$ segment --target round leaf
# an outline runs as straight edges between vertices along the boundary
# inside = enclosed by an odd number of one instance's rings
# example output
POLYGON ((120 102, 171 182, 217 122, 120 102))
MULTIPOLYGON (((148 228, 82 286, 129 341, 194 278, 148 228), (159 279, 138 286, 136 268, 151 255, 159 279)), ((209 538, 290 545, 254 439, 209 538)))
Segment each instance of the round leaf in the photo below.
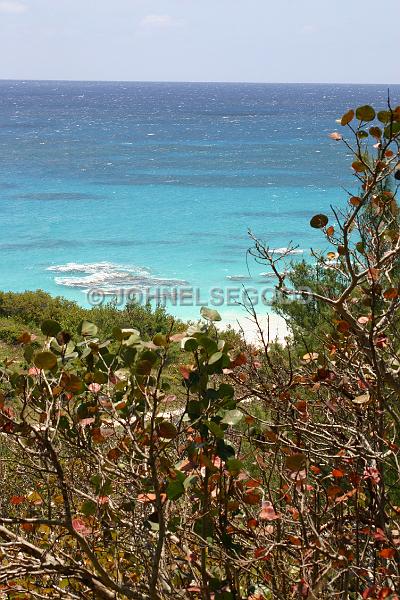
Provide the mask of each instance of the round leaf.
POLYGON ((390 122, 391 118, 391 113, 388 111, 379 111, 377 115, 378 120, 382 123, 385 124, 390 122))
POLYGON ((360 161, 354 161, 352 164, 352 168, 358 173, 364 172, 366 170, 366 166, 360 161))
POLYGON ((304 454, 298 453, 300 454, 294 454, 286 457, 285 468, 291 471, 296 471, 296 472, 301 470, 305 467, 306 463, 306 457, 304 454))
POLYGON ((57 322, 52 320, 46 320, 41 324, 41 329, 42 333, 48 337, 56 337, 57 335, 62 329, 61 325, 57 322))
POLYGON ((354 110, 351 109, 343 115, 340 122, 342 126, 348 125, 353 119, 355 115, 355 114, 354 110))
POLYGON ((233 426, 237 425, 243 418, 243 414, 240 410, 234 409, 236 410, 230 410, 226 412, 221 422, 228 425, 233 426))
POLYGON ((164 439, 174 439, 177 435, 177 430, 175 426, 172 422, 168 421, 164 421, 159 424, 157 428, 157 432, 160 437, 164 439))
POLYGON ((57 357, 53 353, 49 352, 41 352, 35 355, 34 362, 35 366, 40 369, 47 370, 53 369, 57 364, 57 357))
POLYGON ((368 105, 363 105, 365 106, 358 107, 356 111, 356 116, 358 120, 363 121, 367 121, 365 122, 371 121, 374 119, 376 114, 374 108, 368 105))
POLYGON ((311 227, 318 229, 320 229, 326 226, 328 222, 328 218, 326 215, 322 214, 318 214, 313 217, 310 222, 311 227))
POLYGON ((210 321, 217 322, 217 321, 221 321, 222 319, 220 315, 217 310, 206 308, 208 307, 202 307, 200 313, 202 317, 210 321))
POLYGON ((154 336, 153 341, 153 342, 156 346, 161 347, 166 347, 168 344, 167 338, 164 334, 160 333, 158 333, 154 336))
POLYGON ((217 362, 222 358, 223 354, 222 352, 216 352, 211 356, 209 360, 209 364, 211 365, 217 362))
POLYGON ((187 338, 184 344, 184 350, 190 352, 194 352, 198 347, 198 343, 196 339, 194 338, 187 338))
POLYGON ((371 127, 369 130, 369 132, 371 136, 377 138, 375 139, 380 139, 382 136, 382 130, 378 127, 371 127))
POLYGON ((80 334, 84 337, 95 337, 97 333, 98 329, 97 326, 92 323, 87 321, 83 321, 80 328, 80 334))

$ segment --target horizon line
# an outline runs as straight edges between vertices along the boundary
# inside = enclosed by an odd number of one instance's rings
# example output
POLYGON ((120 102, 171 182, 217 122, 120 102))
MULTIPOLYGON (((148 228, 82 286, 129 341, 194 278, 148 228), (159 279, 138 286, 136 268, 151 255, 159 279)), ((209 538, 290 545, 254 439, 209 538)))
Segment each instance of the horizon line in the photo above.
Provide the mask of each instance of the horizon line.
POLYGON ((400 86, 400 82, 396 83, 380 82, 376 83, 368 82, 333 82, 325 81, 321 82, 307 81, 260 81, 208 80, 154 80, 146 79, 142 80, 108 79, 95 79, 43 78, 38 79, 30 78, 0 78, 0 82, 39 82, 46 83, 50 82, 63 83, 147 83, 160 84, 164 83, 169 84, 231 84, 260 85, 349 85, 354 86, 358 85, 363 86, 400 86))

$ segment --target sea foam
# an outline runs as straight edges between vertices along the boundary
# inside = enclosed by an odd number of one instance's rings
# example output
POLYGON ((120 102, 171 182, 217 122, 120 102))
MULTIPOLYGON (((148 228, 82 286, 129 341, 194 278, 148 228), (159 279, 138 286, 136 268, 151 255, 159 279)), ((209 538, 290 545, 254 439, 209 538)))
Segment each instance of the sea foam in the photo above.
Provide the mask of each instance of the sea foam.
POLYGON ((69 275, 65 276, 58 276, 54 278, 55 283, 61 286, 76 288, 86 292, 88 289, 95 288, 109 294, 114 294, 118 291, 131 289, 142 290, 152 287, 175 287, 187 285, 187 281, 179 279, 172 279, 153 276, 149 269, 137 266, 121 265, 109 262, 81 263, 70 262, 62 265, 48 266, 46 270, 69 275))

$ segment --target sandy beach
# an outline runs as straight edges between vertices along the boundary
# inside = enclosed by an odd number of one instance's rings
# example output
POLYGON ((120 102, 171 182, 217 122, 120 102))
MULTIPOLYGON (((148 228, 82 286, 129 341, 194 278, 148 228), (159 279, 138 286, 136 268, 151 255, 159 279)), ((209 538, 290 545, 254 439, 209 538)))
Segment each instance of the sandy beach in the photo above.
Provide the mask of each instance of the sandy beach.
MULTIPOLYGON (((220 324, 221 329, 230 325, 235 331, 242 331, 247 343, 257 346, 261 345, 260 332, 253 318, 244 311, 240 312, 225 313, 220 324)), ((257 316, 259 324, 263 333, 266 342, 269 336, 270 341, 277 341, 284 344, 286 339, 290 334, 286 321, 280 316, 274 313, 268 314, 261 314, 257 316)))

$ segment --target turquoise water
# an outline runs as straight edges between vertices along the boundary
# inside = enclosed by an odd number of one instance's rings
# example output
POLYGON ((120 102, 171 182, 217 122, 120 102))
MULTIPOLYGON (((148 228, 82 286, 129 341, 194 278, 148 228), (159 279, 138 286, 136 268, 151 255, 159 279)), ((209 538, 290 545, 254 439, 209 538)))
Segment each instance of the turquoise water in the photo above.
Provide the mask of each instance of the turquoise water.
MULTIPOLYGON (((186 301, 187 306, 169 304, 169 310, 182 317, 196 316, 200 307, 191 305, 208 300, 210 288, 229 289, 246 285, 261 290, 272 283, 262 274, 267 269, 246 259, 248 227, 275 249, 286 247, 291 239, 300 247, 294 259, 306 256, 311 246, 321 247, 321 236, 309 227, 309 218, 317 211, 330 211, 330 204, 341 205, 347 197, 342 188, 353 186, 348 157, 342 145, 329 140, 328 135, 336 127, 335 119, 350 107, 368 102, 384 108, 387 91, 386 86, 308 85, 9 82, 0 82, 0 206, 0 288, 6 290, 42 289, 88 304, 87 291, 94 289, 109 300, 113 293, 128 295, 129 291, 160 290, 163 297, 169 290, 196 288, 197 302, 186 301)), ((400 86, 391 87, 394 103, 400 98, 400 86)), ((219 310, 233 310, 225 304, 219 310)))

